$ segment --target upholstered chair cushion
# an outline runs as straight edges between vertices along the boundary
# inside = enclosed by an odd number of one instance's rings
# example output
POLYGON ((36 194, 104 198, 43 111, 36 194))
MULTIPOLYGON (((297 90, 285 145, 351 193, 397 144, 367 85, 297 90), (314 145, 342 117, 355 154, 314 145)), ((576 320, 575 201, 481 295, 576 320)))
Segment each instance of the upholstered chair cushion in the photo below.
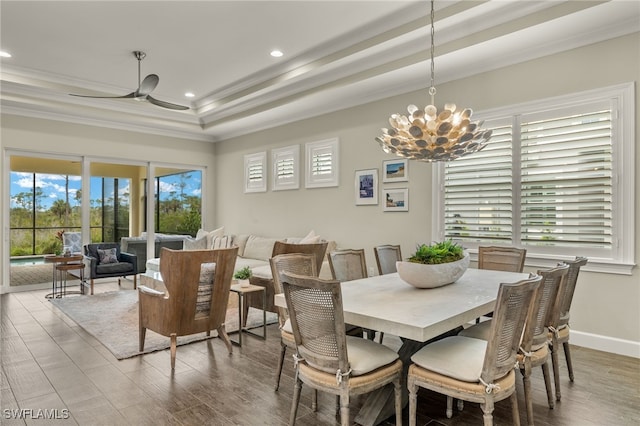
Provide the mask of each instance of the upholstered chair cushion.
POLYGON ((202 263, 200 269, 200 274, 196 302, 196 309, 195 318, 204 318, 209 316, 211 307, 211 300, 215 275, 216 263, 202 263))
POLYGON ((469 337, 486 340, 488 341, 490 334, 492 322, 491 320, 486 320, 467 328, 466 328, 458 333, 459 336, 469 337))
POLYGON ((281 330, 287 333, 292 334, 293 334, 293 331, 290 319, 289 317, 285 322, 281 328, 281 330))
POLYGON ((351 336, 346 336, 347 348, 348 357, 353 376, 365 374, 383 366, 390 364, 394 361, 399 358, 398 353, 387 347, 367 339, 351 336))
POLYGON ((469 382, 477 382, 481 375, 487 347, 487 341, 479 339, 460 336, 452 336, 427 345, 414 354, 410 359, 416 364, 421 367, 458 380, 469 382))

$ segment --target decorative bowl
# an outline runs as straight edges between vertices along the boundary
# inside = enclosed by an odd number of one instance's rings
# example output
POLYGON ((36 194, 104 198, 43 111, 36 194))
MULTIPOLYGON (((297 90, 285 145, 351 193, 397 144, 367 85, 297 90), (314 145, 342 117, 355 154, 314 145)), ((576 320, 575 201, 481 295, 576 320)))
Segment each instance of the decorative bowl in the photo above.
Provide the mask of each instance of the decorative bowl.
POLYGON ((463 258, 454 262, 439 264, 423 264, 404 261, 397 261, 396 264, 397 271, 401 279, 411 285, 417 288, 434 288, 453 283, 461 277, 469 266, 470 258, 467 252, 463 258))

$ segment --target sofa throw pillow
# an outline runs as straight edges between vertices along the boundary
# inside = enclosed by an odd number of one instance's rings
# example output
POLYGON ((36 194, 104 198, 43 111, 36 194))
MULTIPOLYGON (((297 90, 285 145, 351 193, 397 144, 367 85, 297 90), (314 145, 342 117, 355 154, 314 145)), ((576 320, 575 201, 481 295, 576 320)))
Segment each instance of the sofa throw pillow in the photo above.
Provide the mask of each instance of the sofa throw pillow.
POLYGON ((247 240, 242 257, 261 260, 265 261, 269 261, 271 257, 276 239, 274 238, 268 238, 251 235, 247 240))
POLYGON ((72 253, 82 253, 82 236, 81 232, 63 232, 63 246, 69 246, 72 253))
POLYGON ((100 264, 103 264, 118 263, 117 253, 117 249, 115 248, 111 248, 106 250, 98 249, 98 251, 97 249, 100 260, 100 264))
POLYGON ((224 236, 224 226, 221 227, 216 229, 212 231, 208 231, 201 229, 199 229, 196 235, 196 239, 199 239, 203 237, 206 237, 206 242, 207 240, 206 247, 207 249, 211 248, 214 236, 215 237, 220 237, 224 236))
POLYGON ((212 240, 212 244, 210 248, 211 249, 216 249, 227 248, 231 247, 232 243, 232 238, 229 236, 224 235, 226 236, 218 237, 214 237, 212 240))
POLYGON ((195 239, 191 238, 183 240, 183 250, 203 250, 207 249, 207 244, 206 246, 207 241, 206 237, 203 237, 199 239, 195 239))
POLYGON ((300 240, 299 244, 311 244, 318 243, 320 240, 320 236, 315 234, 314 230, 311 230, 307 235, 300 240))

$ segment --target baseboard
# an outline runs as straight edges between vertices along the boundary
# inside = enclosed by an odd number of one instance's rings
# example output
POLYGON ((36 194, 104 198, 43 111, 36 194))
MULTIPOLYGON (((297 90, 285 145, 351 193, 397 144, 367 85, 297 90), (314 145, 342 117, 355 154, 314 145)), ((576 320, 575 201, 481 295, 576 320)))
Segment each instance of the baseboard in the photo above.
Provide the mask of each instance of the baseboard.
POLYGON ((602 351, 636 358, 640 358, 640 342, 638 342, 600 335, 577 331, 573 329, 571 329, 570 343, 574 345, 602 351))

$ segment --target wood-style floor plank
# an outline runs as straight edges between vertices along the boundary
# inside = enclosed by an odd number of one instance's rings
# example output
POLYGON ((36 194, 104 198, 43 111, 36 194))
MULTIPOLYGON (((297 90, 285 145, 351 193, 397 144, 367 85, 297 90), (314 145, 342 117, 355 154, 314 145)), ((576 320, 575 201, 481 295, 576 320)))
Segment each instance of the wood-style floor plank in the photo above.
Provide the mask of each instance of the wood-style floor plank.
MULTIPOLYGON (((268 326, 266 341, 249 336, 243 339, 243 348, 234 346, 231 357, 219 338, 178 347, 175 372, 170 370, 170 356, 167 350, 119 361, 99 342, 45 299, 46 290, 0 295, 0 341, 1 347, 0 394, 3 409, 69 409, 70 418, 57 420, 55 424, 102 425, 287 425, 294 382, 292 354, 287 352, 279 392, 274 392, 275 370, 280 350, 278 325, 268 326)), ((548 408, 542 374, 539 369, 533 372, 532 383, 535 423, 539 426, 611 425, 623 426, 640 424, 640 360, 572 346, 572 353, 576 382, 569 382, 563 353, 560 357, 562 399, 553 410, 548 408)), ((452 419, 445 418, 445 396, 423 390, 419 391, 417 425, 482 425, 482 412, 477 404, 466 403, 462 413, 455 410, 452 419)), ((297 421, 297 425, 337 425, 334 395, 320 394, 317 413, 311 410, 311 390, 303 386, 297 421)), ((512 424, 509 401, 496 403, 495 424, 512 424)), ((96 292, 113 291, 133 291, 131 286, 109 282, 96 285, 96 292)), ((522 423, 526 422, 522 380, 518 374, 517 394, 522 423)), ((32 420, 2 418, 2 425, 42 424, 32 420)), ((364 397, 353 397, 351 417, 355 417, 364 397)), ((396 350, 402 342, 393 336, 385 336, 385 343, 396 350)), ((408 424, 408 408, 403 411, 403 422, 408 424)), ((392 418, 384 422, 385 426, 394 425, 392 418)))

